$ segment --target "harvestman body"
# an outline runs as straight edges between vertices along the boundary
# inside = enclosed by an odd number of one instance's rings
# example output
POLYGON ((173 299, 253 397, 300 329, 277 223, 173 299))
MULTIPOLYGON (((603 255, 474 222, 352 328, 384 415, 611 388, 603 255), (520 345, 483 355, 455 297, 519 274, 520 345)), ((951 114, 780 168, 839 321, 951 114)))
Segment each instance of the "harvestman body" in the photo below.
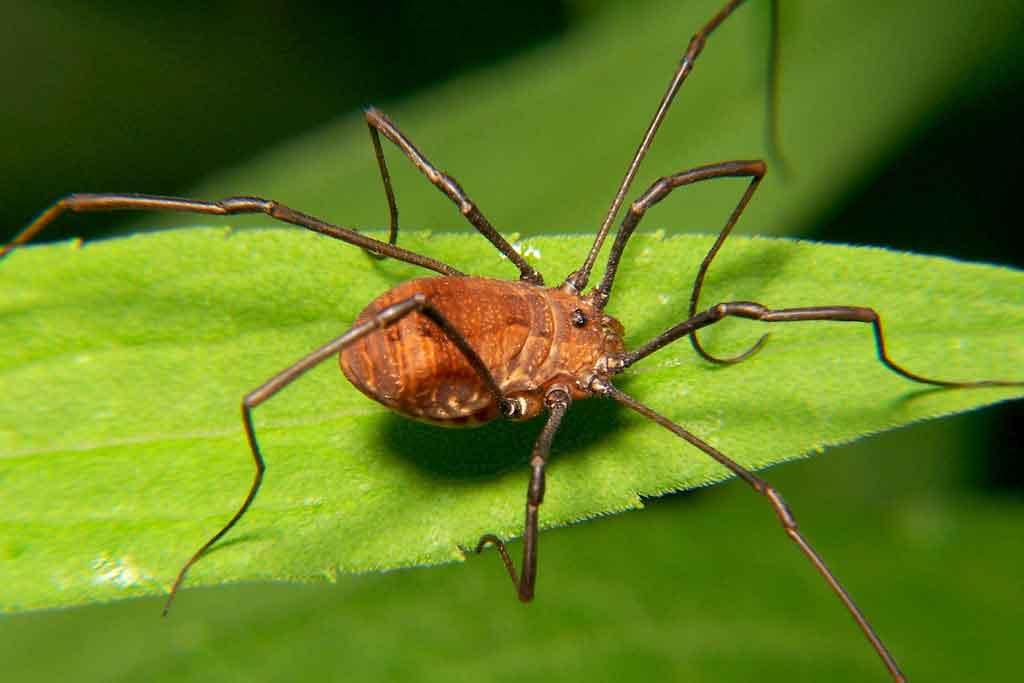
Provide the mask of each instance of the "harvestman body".
POLYGON ((707 454, 768 499, 784 529, 840 598, 896 681, 906 680, 897 664, 851 598, 797 528, 796 522, 777 490, 693 434, 618 390, 610 380, 633 364, 684 336, 706 361, 724 364, 739 362, 761 348, 765 336, 742 355, 721 359, 702 349, 695 332, 730 316, 773 322, 826 320, 868 323, 872 326, 879 360, 892 371, 914 382, 947 387, 968 387, 1024 384, 999 380, 956 382, 924 378, 897 365, 887 355, 879 315, 872 309, 847 305, 774 310, 755 302, 723 302, 697 313, 705 273, 766 173, 763 161, 732 161, 708 165, 661 178, 630 205, 614 241, 604 275, 593 291, 583 294, 598 255, 626 193, 674 97, 711 34, 744 0, 731 0, 694 35, 629 166, 584 263, 557 288, 544 288, 543 279, 492 226, 455 180, 433 166, 398 128, 375 108, 365 112, 390 211, 390 238, 383 242, 299 212, 274 201, 253 197, 233 197, 214 202, 138 194, 72 194, 47 209, 0 251, 0 258, 30 239, 66 211, 160 210, 220 215, 259 213, 356 245, 379 257, 390 257, 429 269, 441 275, 402 283, 371 302, 348 331, 287 368, 244 397, 241 417, 257 471, 247 496, 233 517, 183 565, 167 599, 165 615, 189 568, 245 514, 260 488, 265 467, 252 422, 252 410, 319 363, 338 353, 343 374, 365 395, 411 418, 452 426, 478 424, 499 418, 521 420, 547 413, 546 422, 533 448, 525 514, 523 559, 518 573, 501 539, 485 534, 475 549, 495 545, 522 601, 533 598, 537 564, 538 511, 544 499, 545 467, 553 439, 571 402, 593 396, 609 397, 654 421, 707 454), (632 351, 625 351, 621 323, 604 313, 623 251, 645 212, 680 186, 722 177, 749 178, 749 184, 698 270, 686 319, 632 351), (398 211, 379 135, 393 142, 428 179, 455 203, 466 219, 521 271, 519 282, 469 277, 443 262, 396 247, 398 211))

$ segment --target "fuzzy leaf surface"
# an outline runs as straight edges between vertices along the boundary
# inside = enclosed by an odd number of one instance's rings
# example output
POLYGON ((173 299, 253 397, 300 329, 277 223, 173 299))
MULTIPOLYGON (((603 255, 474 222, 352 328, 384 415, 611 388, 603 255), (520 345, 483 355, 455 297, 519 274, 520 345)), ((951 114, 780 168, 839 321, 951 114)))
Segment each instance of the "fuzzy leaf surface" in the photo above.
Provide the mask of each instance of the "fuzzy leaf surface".
MULTIPOLYGON (((298 358, 344 331, 366 303, 392 285, 425 272, 393 261, 378 262, 343 244, 294 230, 195 229, 163 232, 77 246, 66 244, 18 250, 0 266, 3 341, 0 362, 0 603, 8 611, 73 605, 166 591, 183 561, 230 517, 246 493, 253 472, 239 417, 240 397, 298 358)), ((331 579, 338 574, 452 562, 482 534, 520 535, 529 451, 540 422, 451 430, 410 422, 366 399, 344 380, 333 361, 322 364, 255 412, 256 428, 269 468, 256 504, 228 537, 191 570, 187 586, 243 581, 331 579)), ((751 468, 762 468, 883 430, 1020 396, 1021 388, 938 390, 909 383, 879 365, 867 325, 815 322, 771 326, 768 346, 748 362, 721 369, 699 360, 683 340, 637 364, 616 384, 751 468)), ((773 307, 850 304, 876 307, 883 317, 892 356, 915 372, 944 379, 1014 379, 1024 365, 1024 274, 1013 270, 882 250, 773 239, 732 237, 711 270, 702 301, 755 300, 773 307)), ((643 497, 709 484, 724 478, 724 469, 659 427, 604 399, 577 402, 555 442, 542 518, 546 528, 639 507, 643 497)), ((711 238, 640 233, 627 249, 609 311, 624 323, 631 348, 685 317, 690 283, 711 238)), ((399 243, 479 275, 512 278, 515 270, 480 237, 405 233, 399 243)), ((519 245, 553 285, 578 265, 589 244, 585 237, 531 237, 519 245)), ((706 348, 723 356, 743 350, 767 329, 763 323, 729 320, 703 332, 706 348)))

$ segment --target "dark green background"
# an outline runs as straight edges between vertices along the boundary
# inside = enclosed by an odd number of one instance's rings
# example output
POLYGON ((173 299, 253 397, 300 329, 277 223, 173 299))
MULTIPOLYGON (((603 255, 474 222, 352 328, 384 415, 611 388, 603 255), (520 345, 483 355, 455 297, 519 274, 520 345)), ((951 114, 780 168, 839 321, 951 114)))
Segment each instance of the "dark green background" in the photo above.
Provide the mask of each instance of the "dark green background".
MULTIPOLYGON (((171 621, 159 621, 157 599, 1 619, 0 671, 12 670, 12 680, 156 680, 296 680, 345 677, 357 680, 513 679, 604 680, 660 675, 689 680, 884 680, 881 670, 832 598, 784 540, 765 504, 734 484, 652 503, 651 510, 544 534, 539 601, 528 609, 516 604, 493 556, 462 566, 345 579, 336 586, 256 586, 185 592, 171 621)), ((332 13, 313 3, 3 3, 6 28, 0 29, 0 136, 0 222, 6 235, 64 192, 101 189, 185 194, 207 175, 258 156, 264 149, 372 102, 386 108, 456 76, 564 38, 609 10, 604 3, 389 3, 385 6, 338 8, 332 13)), ((911 672, 933 680, 991 679, 1010 672, 1024 600, 1017 570, 1021 559, 1021 409, 1007 406, 881 437, 770 473, 815 539, 911 672)), ((1016 207, 1024 49, 995 43, 968 80, 956 79, 916 125, 891 141, 889 154, 811 223, 792 226, 791 233, 829 240, 876 244, 1018 265, 1024 262, 1016 207)), ((92 218, 70 220, 48 236, 89 234, 112 221, 92 218)), ((654 104, 655 93, 631 93, 628 74, 611 76, 610 106, 625 92, 654 104)), ((473 169, 451 169, 469 186, 473 169)), ((751 44, 750 59, 760 59, 763 43, 751 44)), ((796 23, 799 31, 838 29, 796 23)), ((931 17, 923 10, 919 30, 927 32, 931 17)), ((800 11, 797 3, 783 3, 783 14, 800 11)), ((594 143, 583 135, 564 146, 594 143)), ((713 42, 704 59, 716 59, 713 42)))

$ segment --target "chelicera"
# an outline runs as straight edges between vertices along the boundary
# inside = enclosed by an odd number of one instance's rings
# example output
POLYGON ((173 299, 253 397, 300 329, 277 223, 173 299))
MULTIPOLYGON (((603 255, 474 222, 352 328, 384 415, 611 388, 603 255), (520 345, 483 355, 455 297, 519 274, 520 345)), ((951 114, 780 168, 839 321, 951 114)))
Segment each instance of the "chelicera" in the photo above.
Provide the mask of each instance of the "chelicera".
POLYGON ((506 241, 454 179, 434 166, 383 113, 373 107, 364 112, 391 216, 387 243, 262 198, 241 196, 212 201, 163 196, 112 193, 67 195, 43 212, 0 252, 0 258, 30 239, 66 212, 153 210, 219 215, 259 213, 361 247, 371 254, 420 266, 439 275, 401 283, 372 301, 347 331, 271 377, 241 400, 243 424, 256 470, 248 495, 230 520, 184 563, 166 600, 165 614, 192 565, 233 528, 255 500, 266 469, 251 412, 314 366, 337 355, 344 375, 366 396, 408 417, 450 427, 472 426, 498 419, 524 420, 547 415, 529 461, 531 472, 526 495, 523 554, 518 570, 501 538, 488 534, 479 539, 474 551, 495 546, 522 602, 533 599, 537 573, 539 511, 544 500, 546 467, 552 443, 568 409, 576 401, 594 397, 610 398, 650 419, 720 463, 769 501, 783 528, 843 602, 895 681, 905 680, 895 660, 835 576, 799 530, 796 521, 777 490, 697 436, 619 390, 613 382, 616 375, 673 342, 686 337, 704 360, 724 365, 741 361, 762 348, 765 336, 738 357, 718 358, 702 348, 696 332, 731 316, 771 323, 826 320, 866 323, 872 327, 879 361, 894 373, 914 382, 949 388, 1023 384, 1004 380, 949 381, 924 377, 899 366, 887 354, 879 315, 871 308, 843 305, 775 309, 750 301, 724 301, 698 312, 700 295, 706 272, 767 172, 761 160, 725 161, 662 177, 630 204, 613 242, 603 276, 595 288, 585 291, 600 251, 640 165, 675 96, 711 35, 744 0, 731 0, 694 35, 638 147, 582 265, 556 287, 546 287, 541 274, 506 241), (606 312, 623 252, 647 210, 682 186, 727 177, 749 179, 746 188, 697 272, 686 318, 633 350, 625 349, 623 326, 606 312), (397 247, 398 211, 380 137, 388 138, 456 206, 467 221, 519 269, 518 282, 469 276, 441 261, 397 247))

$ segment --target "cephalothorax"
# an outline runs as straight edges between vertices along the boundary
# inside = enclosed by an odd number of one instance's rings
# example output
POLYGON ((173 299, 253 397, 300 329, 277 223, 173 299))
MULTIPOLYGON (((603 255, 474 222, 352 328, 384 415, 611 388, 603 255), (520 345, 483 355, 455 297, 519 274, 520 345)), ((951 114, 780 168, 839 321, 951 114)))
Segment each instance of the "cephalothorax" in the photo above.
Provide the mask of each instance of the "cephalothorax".
POLYGON ((612 378, 647 356, 685 336, 704 360, 725 365, 741 361, 761 348, 764 337, 744 353, 732 358, 717 358, 703 349, 695 333, 730 316, 772 323, 823 320, 867 323, 872 326, 879 360, 892 371, 911 381, 945 387, 1019 385, 1023 382, 996 380, 957 382, 922 377, 894 363, 887 353, 878 314, 871 308, 843 305, 775 309, 750 301, 722 301, 698 313, 699 297, 707 270, 766 173, 765 163, 757 160, 725 161, 661 177, 629 206, 613 243, 603 277, 592 291, 584 293, 599 252, 638 169, 674 97, 711 34, 744 0, 731 0, 694 35, 638 147, 584 262, 556 288, 544 288, 543 278, 493 227, 454 179, 435 167, 390 120, 374 108, 364 112, 390 211, 390 235, 387 243, 307 215, 271 200, 241 196, 212 201, 162 196, 112 193, 68 195, 49 207, 0 251, 0 258, 30 239, 66 211, 160 210, 218 215, 258 213, 361 247, 377 257, 388 257, 426 268, 442 275, 402 283, 369 303, 350 329, 272 377, 242 399, 243 424, 255 466, 255 475, 245 500, 227 523, 192 555, 182 567, 168 597, 165 614, 191 566, 243 517, 259 491, 265 468, 251 412, 315 365, 338 354, 344 375, 365 395, 411 418, 449 426, 475 425, 498 418, 525 419, 547 413, 546 422, 533 448, 526 499, 523 558, 518 572, 501 539, 489 534, 480 539, 475 552, 494 544, 522 601, 533 599, 537 567, 538 513, 544 498, 545 468, 553 439, 571 402, 592 396, 609 397, 645 416, 702 451, 767 498, 784 529, 842 601, 896 681, 905 680, 897 664, 855 604, 800 531, 777 490, 706 442, 616 388, 612 378), (623 348, 623 327, 606 313, 621 255, 646 211, 681 186, 724 177, 748 178, 747 187, 699 268, 691 294, 688 317, 632 351, 623 348), (433 184, 456 204, 463 217, 520 270, 520 281, 502 281, 468 276, 444 262, 397 247, 398 211, 379 136, 392 141, 433 184))

